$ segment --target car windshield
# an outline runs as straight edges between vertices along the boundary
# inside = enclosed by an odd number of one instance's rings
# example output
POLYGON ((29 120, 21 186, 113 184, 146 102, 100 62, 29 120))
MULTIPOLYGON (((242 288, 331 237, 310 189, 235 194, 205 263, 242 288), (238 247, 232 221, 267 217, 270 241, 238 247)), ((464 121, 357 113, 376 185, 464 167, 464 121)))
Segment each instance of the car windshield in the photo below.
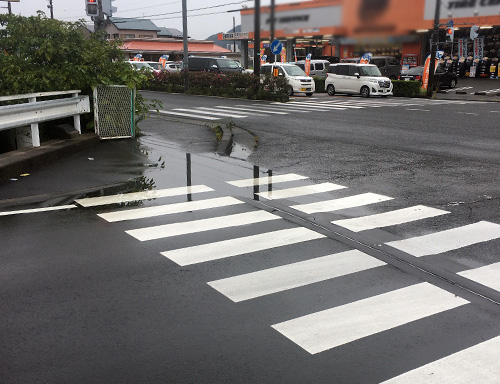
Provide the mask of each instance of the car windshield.
POLYGON ((421 67, 412 67, 414 68, 410 68, 407 72, 406 70, 405 74, 412 75, 418 75, 422 74, 423 70, 423 68, 421 67))
POLYGON ((282 67, 286 73, 290 76, 307 76, 305 72, 300 68, 296 65, 290 65, 288 66, 284 66, 282 67))
POLYGON ((164 67, 162 67, 161 63, 157 62, 159 63, 146 63, 148 64, 156 70, 160 70, 164 67))
POLYGON ((153 68, 147 63, 141 62, 131 62, 132 65, 138 68, 151 68, 149 69, 153 68))
POLYGON ((360 76, 370 76, 381 77, 382 75, 379 69, 375 66, 364 66, 359 68, 360 72, 360 76))
POLYGON ((233 60, 229 59, 218 59, 217 62, 219 66, 219 68, 230 68, 235 69, 239 68, 239 66, 237 62, 233 60))

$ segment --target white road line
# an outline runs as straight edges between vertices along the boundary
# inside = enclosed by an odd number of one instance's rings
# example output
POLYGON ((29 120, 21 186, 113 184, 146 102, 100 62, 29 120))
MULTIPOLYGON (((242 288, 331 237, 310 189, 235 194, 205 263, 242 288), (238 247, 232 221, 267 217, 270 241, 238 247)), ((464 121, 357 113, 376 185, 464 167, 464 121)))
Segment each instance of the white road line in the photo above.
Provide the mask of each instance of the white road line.
MULTIPOLYGON (((208 116, 202 116, 194 114, 185 113, 169 111, 161 110, 159 110, 158 113, 166 115, 170 115, 177 116, 187 117, 199 119, 214 120, 218 120, 221 118, 217 118, 208 116)), ((155 110, 151 110, 151 112, 158 112, 155 110)))
POLYGON ((255 211, 231 215, 186 222, 181 222, 156 226, 125 231, 126 233, 141 241, 145 241, 183 235, 212 230, 258 223, 274 220, 282 219, 281 217, 265 211, 255 211))
POLYGON ((125 202, 154 199, 165 197, 179 196, 179 195, 199 193, 213 191, 212 188, 202 185, 197 185, 193 186, 187 186, 167 189, 155 190, 150 190, 146 191, 122 194, 80 199, 74 201, 84 207, 89 207, 103 205, 125 203, 125 202))
POLYGON ((459 275, 496 290, 500 292, 500 262, 498 262, 493 264, 484 266, 479 268, 469 270, 458 273, 459 275))
POLYGON ((477 383, 486 384, 498 384, 500 381, 500 364, 498 364, 498 352, 500 349, 500 336, 494 338, 465 349, 425 365, 383 382, 382 384, 440 384, 444 383, 463 384, 477 383))
POLYGON ((326 236, 302 227, 295 228, 282 230, 217 242, 162 252, 160 253, 179 265, 183 266, 226 258, 260 251, 304 242, 324 238, 326 236))
MULTIPOLYGON (((221 112, 233 112, 238 114, 239 113, 244 113, 247 115, 249 115, 250 110, 243 111, 241 108, 236 107, 218 106, 217 106, 212 108, 208 108, 200 107, 200 109, 206 109, 221 112)), ((251 116, 269 116, 265 113, 255 111, 257 110, 252 110, 251 116)), ((242 116, 245 117, 247 116, 242 116)))
POLYGON ((5 216, 23 214, 34 213, 52 211, 69 209, 76 208, 78 208, 74 205, 62 205, 64 206, 45 207, 41 208, 29 209, 12 211, 8 211, 0 212, 0 216, 5 216))
POLYGON ((450 213, 450 212, 420 205, 417 206, 396 210, 388 212, 355 218, 332 221, 332 223, 343 227, 355 232, 396 225, 438 216, 450 213))
POLYGON ((246 179, 234 181, 229 181, 228 184, 238 187, 248 187, 256 185, 263 185, 279 183, 284 182, 294 181, 308 179, 308 177, 295 174, 285 174, 283 175, 274 175, 270 177, 266 176, 258 178, 246 179))
POLYGON ((310 353, 315 354, 384 331, 469 303, 467 301, 453 294, 427 283, 419 284, 322 311, 273 325, 272 327, 310 353))
POLYGON ((281 113, 285 113, 288 114, 289 112, 306 113, 310 113, 313 111, 309 110, 305 110, 294 108, 291 107, 293 106, 287 106, 283 103, 275 103, 279 105, 268 105, 270 106, 264 105, 265 106, 259 105, 251 105, 256 107, 257 108, 275 108, 275 110, 279 110, 281 113), (283 111, 287 111, 288 112, 283 112, 283 111))
POLYGON ((239 115, 229 114, 221 112, 212 112, 200 110, 199 108, 195 110, 179 108, 175 108, 174 111, 191 112, 198 114, 202 114, 220 116, 225 117, 244 118, 248 116, 246 115, 239 115))
POLYGON ((391 200, 394 198, 372 193, 362 194, 336 199, 318 202, 291 206, 291 208, 310 214, 320 212, 331 212, 344 209, 362 206, 381 202, 391 200))
MULTIPOLYGON (((290 107, 292 106, 300 108, 305 108, 308 110, 343 110, 346 108, 336 107, 325 106, 313 105, 306 105, 301 102, 289 102, 285 105, 290 107)), ((278 103, 273 103, 276 104, 280 104, 278 103)))
POLYGON ((495 239, 500 238, 500 225, 484 221, 427 235, 386 243, 386 244, 417 257, 442 253, 475 244, 495 239))
POLYGON ((385 265, 385 263, 358 250, 353 250, 321 257, 255 272, 219 280, 207 283, 234 302, 239 302, 307 285, 385 265))
POLYGON ((240 204, 244 204, 244 202, 231 197, 219 197, 221 198, 216 198, 197 201, 193 201, 171 204, 142 208, 98 214, 98 216, 109 222, 114 222, 146 218, 172 214, 216 208, 225 207, 240 204))
POLYGON ((406 108, 407 111, 422 111, 429 112, 431 111, 426 109, 410 108, 406 108))
POLYGON ((347 187, 331 183, 322 183, 320 184, 286 189, 273 191, 269 191, 258 193, 258 195, 267 199, 280 199, 294 197, 302 196, 319 193, 333 191, 341 189, 348 188, 347 187))
MULTIPOLYGON (((259 112, 272 114, 285 115, 289 114, 288 112, 284 112, 272 110, 269 110, 261 108, 253 108, 250 106, 241 106, 239 105, 235 107, 230 107, 233 108, 245 111, 254 112, 259 112)), ((228 107, 218 106, 218 108, 226 108, 228 107)))

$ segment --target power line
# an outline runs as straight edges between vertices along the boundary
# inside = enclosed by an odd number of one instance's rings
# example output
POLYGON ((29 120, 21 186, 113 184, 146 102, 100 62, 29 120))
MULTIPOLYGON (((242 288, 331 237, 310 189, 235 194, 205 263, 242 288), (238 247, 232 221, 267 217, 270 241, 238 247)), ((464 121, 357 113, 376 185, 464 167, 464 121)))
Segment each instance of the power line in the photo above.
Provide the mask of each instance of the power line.
MULTIPOLYGON (((234 2, 220 5, 216 5, 207 7, 197 8, 188 10, 188 12, 192 12, 202 10, 217 8, 224 7, 231 5, 242 4, 240 3, 245 3, 248 1, 246 0, 242 1, 234 2)), ((165 13, 146 15, 142 17, 153 17, 166 15, 170 15, 179 14, 183 12, 181 11, 174 11, 176 12, 171 12, 165 13)))
MULTIPOLYGON (((192 15, 188 15, 188 17, 193 17, 210 15, 221 14, 227 14, 227 12, 225 11, 219 11, 221 12, 216 12, 200 14, 192 15)), ((158 20, 177 19, 183 17, 180 15, 181 16, 167 17, 162 17, 154 18, 150 18, 150 20, 158 20)))

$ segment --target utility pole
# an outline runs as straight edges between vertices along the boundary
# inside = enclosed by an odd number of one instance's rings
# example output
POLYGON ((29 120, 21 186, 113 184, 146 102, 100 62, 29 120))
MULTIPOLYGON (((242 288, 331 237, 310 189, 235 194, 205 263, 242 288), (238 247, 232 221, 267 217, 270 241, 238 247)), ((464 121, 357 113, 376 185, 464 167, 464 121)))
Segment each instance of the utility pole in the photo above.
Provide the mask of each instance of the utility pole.
POLYGON ((8 14, 10 15, 12 14, 11 3, 12 2, 8 1, 8 14))
POLYGON ((256 76, 260 76, 260 0, 255 0, 254 21, 254 73, 256 76))
POLYGON ((271 0, 270 9, 270 41, 271 43, 274 39, 275 35, 275 0, 271 0))
POLYGON ((236 52, 236 41, 235 36, 236 30, 235 21, 235 17, 233 17, 233 39, 234 37, 233 44, 233 52, 236 52))
MULTIPOLYGON (((182 0, 182 5, 183 27, 183 68, 187 71, 189 71, 188 62, 188 44, 187 15, 187 0, 182 0)), ((185 91, 187 91, 188 87, 188 78, 187 73, 186 73, 184 85, 185 91)))
POLYGON ((432 96, 434 91, 434 79, 436 55, 437 47, 439 40, 439 28, 440 12, 441 0, 436 0, 436 5, 434 22, 434 26, 431 44, 431 55, 429 69, 429 80, 427 90, 427 96, 432 96))
POLYGON ((53 0, 49 0, 49 5, 47 6, 50 10, 51 19, 54 19, 53 10, 53 0))

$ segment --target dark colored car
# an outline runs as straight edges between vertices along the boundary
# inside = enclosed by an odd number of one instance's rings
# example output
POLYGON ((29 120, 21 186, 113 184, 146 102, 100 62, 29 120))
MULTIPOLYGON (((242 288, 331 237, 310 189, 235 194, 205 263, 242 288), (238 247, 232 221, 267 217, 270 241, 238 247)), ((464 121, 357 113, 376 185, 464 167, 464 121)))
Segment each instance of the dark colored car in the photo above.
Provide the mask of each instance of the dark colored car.
POLYGON ((226 58, 202 57, 196 57, 188 57, 188 66, 190 71, 204 71, 220 73, 242 72, 242 67, 234 60, 226 58))
MULTIPOLYGON (((453 72, 447 71, 440 66, 439 65, 435 72, 435 84, 440 88, 442 87, 455 88, 457 83, 457 75, 453 72)), ((411 67, 408 71, 400 74, 399 80, 412 81, 418 81, 422 82, 423 72, 424 68, 423 66, 411 67)))

